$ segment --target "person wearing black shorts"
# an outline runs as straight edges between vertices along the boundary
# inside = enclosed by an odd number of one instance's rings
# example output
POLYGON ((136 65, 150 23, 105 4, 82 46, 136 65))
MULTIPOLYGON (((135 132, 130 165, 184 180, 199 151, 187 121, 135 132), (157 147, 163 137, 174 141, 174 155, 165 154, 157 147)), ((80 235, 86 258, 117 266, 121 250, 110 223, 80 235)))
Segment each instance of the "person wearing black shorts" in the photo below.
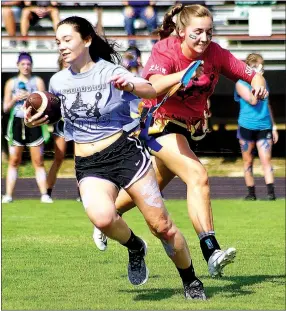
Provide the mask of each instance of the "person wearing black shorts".
POLYGON ((6 193, 2 199, 2 203, 10 203, 13 199, 12 197, 16 182, 18 169, 21 162, 23 150, 25 146, 29 147, 31 156, 32 163, 35 169, 36 179, 41 195, 41 203, 52 203, 52 201, 47 194, 46 181, 46 172, 45 172, 43 155, 44 141, 48 140, 49 136, 46 125, 35 128, 28 128, 24 123, 24 113, 22 107, 26 98, 34 91, 45 91, 45 86, 43 80, 39 77, 31 75, 32 69, 32 57, 27 53, 23 52, 19 54, 17 65, 19 70, 19 75, 8 80, 5 85, 4 96, 4 112, 10 112, 10 116, 7 129, 7 132, 5 137, 9 143, 9 162, 6 180, 6 193))
MULTIPOLYGON (((274 187, 274 179, 273 168, 271 163, 272 153, 272 147, 278 140, 278 134, 269 102, 268 98, 258 100, 253 96, 251 86, 246 82, 240 79, 236 84, 234 96, 235 101, 239 102, 240 106, 237 136, 241 148, 244 170, 245 183, 247 187, 248 193, 245 198, 245 200, 256 201, 255 183, 253 173, 253 165, 255 153, 255 148, 257 148, 259 158, 262 165, 267 192, 267 199, 272 201, 276 199, 274 187)), ((247 65, 254 69, 258 74, 263 75, 264 71, 263 69, 264 61, 263 57, 259 54, 253 53, 247 56, 246 61, 247 65)))
MULTIPOLYGON (((123 130, 125 125, 134 122, 129 114, 131 102, 139 97, 148 98, 156 98, 156 91, 149 82, 133 75, 120 65, 115 64, 118 59, 118 54, 114 51, 113 46, 96 34, 92 25, 86 19, 76 16, 67 18, 59 23, 56 33, 56 41, 60 52, 64 59, 71 66, 53 75, 50 81, 49 91, 61 97, 61 108, 64 119, 64 133, 66 141, 74 141, 76 175, 80 190, 83 205, 91 222, 108 237, 118 242, 127 248, 129 256, 128 273, 129 282, 134 285, 144 284, 148 278, 148 270, 144 260, 147 248, 146 243, 132 232, 126 223, 116 212, 115 201, 120 189, 124 189, 132 197, 146 221, 153 234, 161 241, 166 253, 175 265, 182 280, 185 298, 190 299, 206 300, 202 282, 196 277, 187 244, 183 236, 169 216, 162 199, 148 152, 137 138, 130 137, 123 130)), ((37 114, 31 117, 31 107, 25 110, 25 123, 29 126, 37 126, 49 122, 48 117, 37 114)))

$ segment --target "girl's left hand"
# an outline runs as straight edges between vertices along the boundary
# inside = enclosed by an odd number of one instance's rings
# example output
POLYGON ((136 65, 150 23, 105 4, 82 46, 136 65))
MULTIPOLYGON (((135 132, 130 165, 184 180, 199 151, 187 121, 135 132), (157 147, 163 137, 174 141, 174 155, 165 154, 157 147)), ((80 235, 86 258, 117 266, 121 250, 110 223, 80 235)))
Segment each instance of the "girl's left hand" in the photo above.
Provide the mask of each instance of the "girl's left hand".
POLYGON ((274 129, 273 127, 272 132, 273 138, 273 142, 275 145, 278 141, 278 136, 279 138, 278 132, 276 128, 274 129))
MULTIPOLYGON (((123 76, 117 75, 115 75, 111 77, 110 78, 108 82, 108 83, 112 83, 116 89, 117 88, 119 90, 125 90, 126 86, 128 86, 130 82, 123 76)), ((130 89, 132 89, 132 85, 130 85, 130 89)))
POLYGON ((253 87, 252 92, 255 98, 259 100, 260 99, 264 99, 268 97, 269 96, 269 92, 267 90, 264 86, 256 86, 258 87, 253 87))

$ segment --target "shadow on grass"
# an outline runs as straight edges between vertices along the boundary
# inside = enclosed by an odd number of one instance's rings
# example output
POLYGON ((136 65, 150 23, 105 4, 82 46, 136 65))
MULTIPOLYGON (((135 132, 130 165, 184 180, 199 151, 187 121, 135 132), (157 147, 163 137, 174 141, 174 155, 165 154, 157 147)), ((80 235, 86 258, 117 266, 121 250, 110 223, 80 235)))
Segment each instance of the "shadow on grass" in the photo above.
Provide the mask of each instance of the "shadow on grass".
MULTIPOLYGON (((256 293, 256 288, 249 289, 249 287, 257 284, 261 284, 265 282, 270 282, 272 287, 279 285, 284 286, 285 282, 285 275, 256 275, 252 276, 223 277, 221 280, 222 281, 232 282, 232 284, 217 286, 207 286, 207 280, 204 281, 204 284, 207 297, 210 298, 218 294, 220 295, 222 294, 230 298, 233 297, 249 295, 256 293)), ((142 287, 137 288, 128 290, 120 290, 120 292, 129 293, 133 294, 138 293, 133 300, 140 301, 144 300, 149 301, 158 301, 166 299, 178 294, 183 295, 183 287, 179 288, 153 288, 145 289, 142 287)), ((217 283, 221 282, 218 278, 217 283)))
POLYGON ((285 275, 254 275, 252 276, 235 276, 223 277, 222 280, 223 281, 233 282, 227 285, 219 286, 206 287, 207 296, 210 297, 223 292, 225 296, 232 297, 247 295, 253 294, 256 292, 256 288, 250 289, 247 287, 258 284, 262 284, 265 282, 270 282, 271 286, 284 285, 285 283, 285 275))

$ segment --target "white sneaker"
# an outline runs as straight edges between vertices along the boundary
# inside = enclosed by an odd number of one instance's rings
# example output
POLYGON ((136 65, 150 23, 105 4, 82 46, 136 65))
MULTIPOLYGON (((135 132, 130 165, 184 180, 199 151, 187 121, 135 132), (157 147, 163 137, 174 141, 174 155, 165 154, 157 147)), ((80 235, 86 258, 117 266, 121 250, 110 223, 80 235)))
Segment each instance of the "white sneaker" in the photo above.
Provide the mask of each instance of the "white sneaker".
POLYGON ((11 203, 13 200, 11 196, 9 195, 4 195, 2 198, 2 203, 11 203))
POLYGON ((107 246, 107 238, 98 228, 94 226, 93 237, 94 242, 99 250, 104 251, 106 250, 107 246))
POLYGON ((47 194, 45 194, 41 196, 41 203, 53 203, 53 201, 51 197, 47 194))
POLYGON ((209 272, 212 277, 222 276, 222 271, 225 266, 233 262, 234 259, 236 255, 236 249, 234 248, 229 248, 225 251, 221 250, 216 250, 209 259, 208 262, 208 268, 209 272))

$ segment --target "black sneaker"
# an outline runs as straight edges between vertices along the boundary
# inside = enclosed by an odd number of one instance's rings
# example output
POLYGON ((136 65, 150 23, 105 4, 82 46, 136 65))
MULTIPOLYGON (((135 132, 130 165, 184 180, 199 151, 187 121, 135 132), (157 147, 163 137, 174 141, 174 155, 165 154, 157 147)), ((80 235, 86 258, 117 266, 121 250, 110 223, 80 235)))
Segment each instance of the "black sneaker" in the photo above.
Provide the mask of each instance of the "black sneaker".
POLYGON ((275 201, 276 199, 276 197, 274 193, 271 193, 267 195, 267 199, 270 201, 275 201))
POLYGON ((244 200, 249 201, 255 201, 256 200, 256 196, 251 194, 248 194, 244 199, 244 200))
POLYGON ((204 290, 203 283, 198 279, 196 279, 196 280, 190 283, 185 283, 183 284, 184 288, 184 295, 186 299, 207 300, 204 290))
POLYGON ((132 284, 138 286, 138 285, 142 285, 147 282, 148 278, 149 272, 146 266, 144 259, 147 253, 147 246, 146 242, 142 240, 142 248, 139 250, 132 250, 128 249, 129 256, 128 271, 128 278, 131 283, 132 284))

